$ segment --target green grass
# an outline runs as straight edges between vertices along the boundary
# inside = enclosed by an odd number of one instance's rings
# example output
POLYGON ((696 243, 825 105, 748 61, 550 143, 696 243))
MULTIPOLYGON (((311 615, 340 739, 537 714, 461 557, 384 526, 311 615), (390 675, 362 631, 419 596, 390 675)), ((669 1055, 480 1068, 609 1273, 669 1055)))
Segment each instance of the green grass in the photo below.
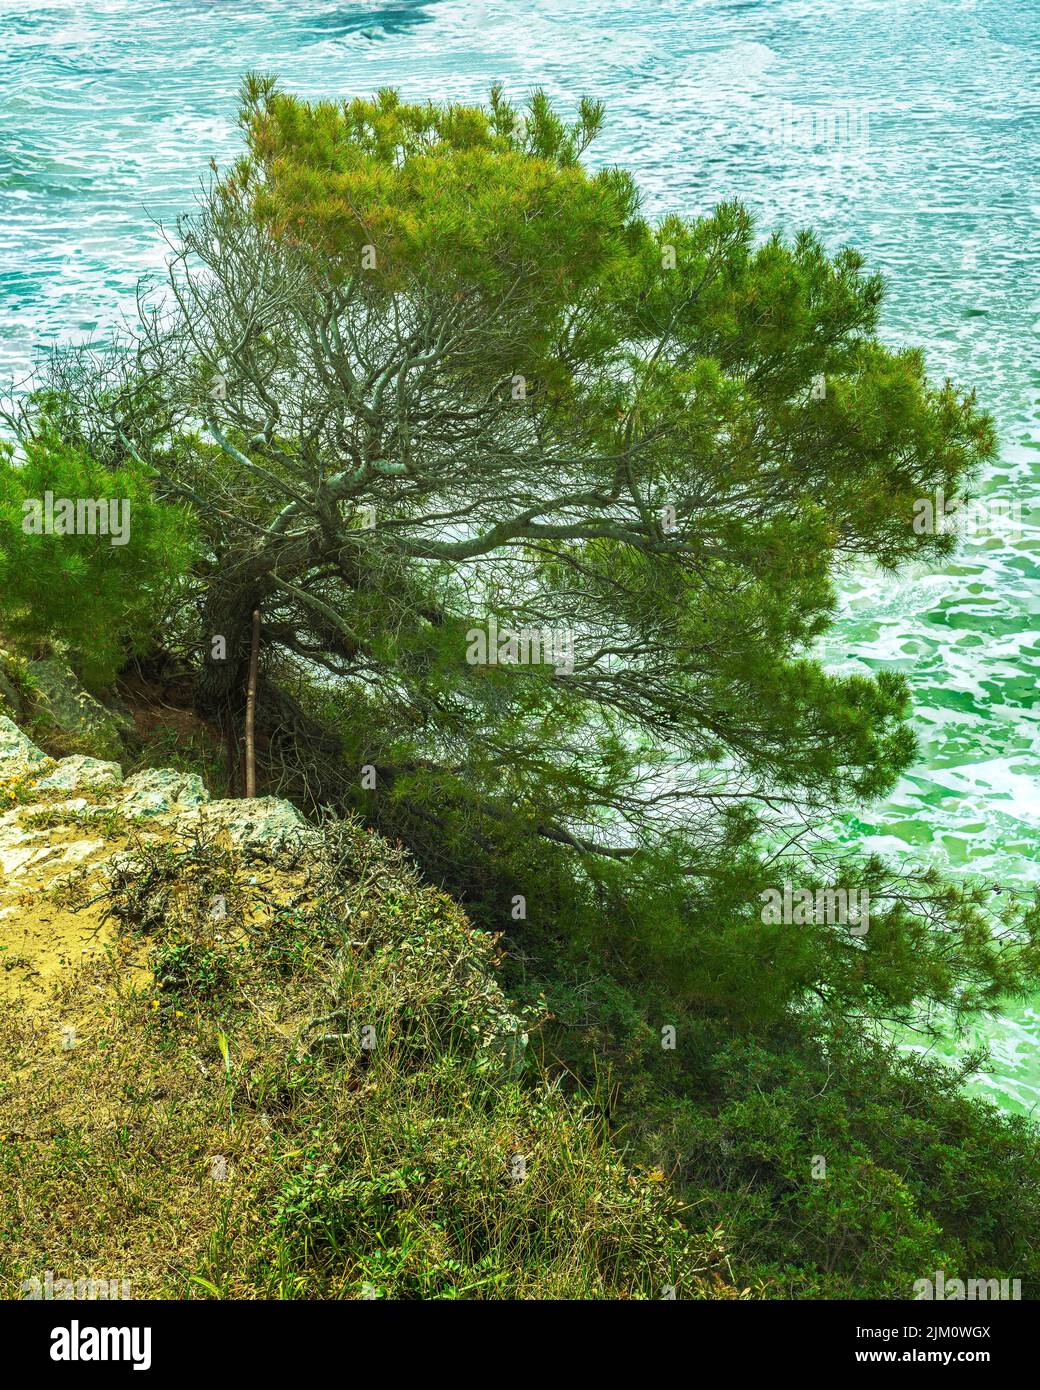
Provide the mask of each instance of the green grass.
POLYGON ((342 823, 328 830, 321 862, 286 870, 256 869, 217 841, 137 847, 111 876, 107 907, 120 932, 114 949, 70 979, 46 1016, 27 1017, 13 1006, 0 1016, 0 1044, 10 1060, 0 1098, 0 1289, 10 1297, 32 1276, 129 1278, 134 1298, 641 1298, 734 1297, 716 1233, 691 1220, 659 1171, 633 1169, 610 1135, 595 1104, 569 1095, 524 1052, 523 1037, 539 1020, 511 1005, 500 987, 498 949, 446 896, 420 882, 403 856, 378 838, 342 823), (135 955, 152 960, 151 982, 127 970, 135 955), (214 918, 210 903, 219 891, 228 911, 214 918), (76 1030, 72 1049, 57 1041, 69 1025, 76 1030))

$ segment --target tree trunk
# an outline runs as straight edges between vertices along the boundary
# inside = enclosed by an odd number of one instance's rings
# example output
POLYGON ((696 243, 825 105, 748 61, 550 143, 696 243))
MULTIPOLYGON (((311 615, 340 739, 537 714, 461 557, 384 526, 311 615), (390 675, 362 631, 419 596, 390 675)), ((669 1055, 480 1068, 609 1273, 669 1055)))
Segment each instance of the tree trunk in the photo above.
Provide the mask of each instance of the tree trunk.
POLYGON ((260 625, 260 609, 254 609, 252 616, 252 630, 246 708, 245 737, 245 798, 254 798, 256 794, 255 744, 255 716, 258 668, 260 625))

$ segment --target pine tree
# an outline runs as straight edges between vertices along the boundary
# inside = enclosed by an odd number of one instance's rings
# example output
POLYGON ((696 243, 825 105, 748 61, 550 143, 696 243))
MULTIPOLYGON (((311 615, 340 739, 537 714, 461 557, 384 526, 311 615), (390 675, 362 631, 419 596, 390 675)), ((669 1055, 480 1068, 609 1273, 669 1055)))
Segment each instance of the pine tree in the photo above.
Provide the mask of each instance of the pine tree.
POLYGON ((837 856, 820 829, 835 814, 888 791, 914 758, 906 682, 897 674, 843 675, 823 670, 812 649, 833 618, 836 574, 853 560, 889 567, 945 555, 953 538, 913 526, 918 498, 963 490, 995 447, 993 426, 970 392, 929 381, 920 351, 886 349, 876 336, 883 286, 851 248, 830 256, 812 233, 759 239, 748 211, 732 202, 697 220, 647 221, 628 174, 583 163, 604 113, 587 101, 569 125, 540 93, 520 112, 494 90, 486 107, 409 105, 387 90, 371 101, 306 104, 256 76, 244 88, 245 155, 180 226, 165 309, 144 306, 135 338, 102 363, 66 356, 50 378, 91 458, 115 469, 133 460, 157 479, 157 495, 191 508, 208 557, 194 577, 198 709, 227 728, 242 721, 253 611, 261 612, 256 724, 266 778, 309 805, 349 805, 407 837, 444 876, 466 859, 474 893, 486 862, 577 878, 611 940, 697 997, 768 1013, 807 996, 899 1015, 924 996, 971 1010, 1036 977, 1034 917, 992 919, 984 895, 837 856), (795 871, 809 890, 836 873, 875 904, 869 934, 763 920, 759 894, 795 871))

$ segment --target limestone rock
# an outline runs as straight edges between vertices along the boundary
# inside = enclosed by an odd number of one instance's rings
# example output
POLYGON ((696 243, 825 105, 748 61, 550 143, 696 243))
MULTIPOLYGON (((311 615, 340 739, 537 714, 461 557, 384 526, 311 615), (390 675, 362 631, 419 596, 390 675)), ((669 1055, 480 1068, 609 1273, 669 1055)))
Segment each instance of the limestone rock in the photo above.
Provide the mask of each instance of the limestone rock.
POLYGON ((199 776, 170 769, 147 769, 131 776, 123 785, 120 811, 129 818, 146 818, 173 814, 209 802, 209 796, 199 776))
POLYGON ((178 818, 178 829, 184 832, 198 828, 216 832, 226 831, 233 842, 245 849, 271 852, 301 847, 315 839, 315 833, 292 804, 276 797, 216 801, 178 818))
POLYGON ((28 662, 27 669, 36 689, 37 701, 34 716, 58 732, 66 746, 88 748, 95 754, 111 756, 120 753, 131 736, 136 734, 132 719, 104 706, 100 701, 83 689, 70 666, 58 658, 52 657, 28 662))
POLYGON ((123 781, 122 771, 118 763, 101 760, 81 755, 74 755, 60 760, 52 771, 36 783, 36 788, 43 790, 73 790, 79 788, 104 788, 117 785, 123 781))
POLYGON ((29 769, 41 769, 50 762, 46 754, 40 749, 6 716, 0 716, 0 777, 9 777, 29 769))

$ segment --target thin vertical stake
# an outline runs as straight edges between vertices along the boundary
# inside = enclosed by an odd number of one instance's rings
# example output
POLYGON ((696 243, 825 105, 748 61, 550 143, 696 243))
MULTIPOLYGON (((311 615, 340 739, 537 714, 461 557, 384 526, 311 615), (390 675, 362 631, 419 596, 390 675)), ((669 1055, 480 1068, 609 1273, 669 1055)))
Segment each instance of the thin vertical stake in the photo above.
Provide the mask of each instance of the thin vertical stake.
POLYGON ((255 710, 258 675, 258 667, 260 624, 260 609, 254 609, 252 616, 252 633, 246 711, 245 734, 245 798, 254 798, 256 794, 255 749, 255 710))

